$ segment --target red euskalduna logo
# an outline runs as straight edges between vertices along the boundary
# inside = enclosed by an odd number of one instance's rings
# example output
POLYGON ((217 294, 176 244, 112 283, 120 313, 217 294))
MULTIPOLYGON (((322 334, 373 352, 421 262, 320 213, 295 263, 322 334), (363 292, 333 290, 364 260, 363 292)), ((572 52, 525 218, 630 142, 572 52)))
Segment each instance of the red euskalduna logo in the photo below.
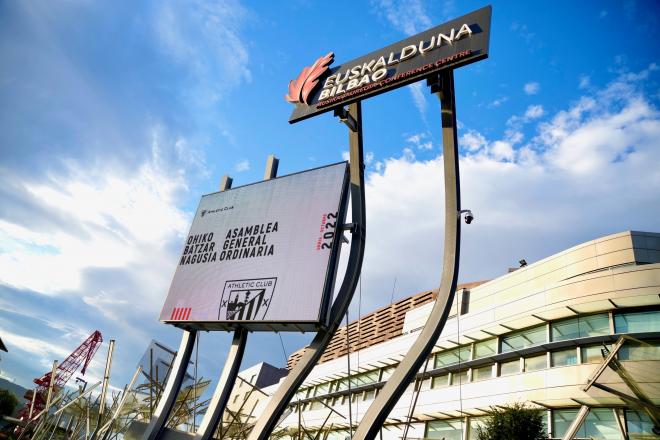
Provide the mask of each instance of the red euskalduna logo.
POLYGON ((290 81, 288 94, 284 98, 291 103, 301 103, 308 104, 308 97, 317 85, 322 74, 327 71, 329 66, 334 61, 334 53, 331 52, 326 55, 321 57, 310 67, 305 67, 300 74, 295 80, 290 81))

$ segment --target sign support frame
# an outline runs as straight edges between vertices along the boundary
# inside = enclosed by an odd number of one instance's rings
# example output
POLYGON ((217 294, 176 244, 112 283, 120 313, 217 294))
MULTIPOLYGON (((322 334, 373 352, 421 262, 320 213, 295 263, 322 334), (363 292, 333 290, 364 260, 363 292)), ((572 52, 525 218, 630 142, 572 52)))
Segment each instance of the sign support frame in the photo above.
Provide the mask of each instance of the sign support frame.
MULTIPOLYGON (((234 385, 235 385, 247 342, 248 330, 239 326, 234 332, 231 346, 217 385, 213 395, 199 427, 195 434, 194 440, 207 440, 212 439, 224 412, 234 385)), ((270 155, 267 160, 266 169, 265 168, 264 180, 269 180, 276 177, 279 161, 274 155, 270 155)), ((231 188, 232 179, 225 176, 222 181, 220 190, 224 191, 231 188)))
POLYGON ((182 385, 197 337, 197 330, 192 329, 183 331, 181 341, 176 355, 172 363, 165 386, 157 406, 142 436, 142 440, 156 440, 160 438, 173 408, 182 385))
POLYGON ((438 95, 441 107, 445 196, 445 219, 444 250, 442 274, 437 297, 428 319, 420 334, 395 370, 390 378, 365 413, 352 438, 356 440, 374 439, 382 427, 389 414, 428 357, 444 327, 452 307, 456 289, 459 268, 461 220, 461 206, 456 114, 453 69, 442 71, 427 80, 432 92, 438 95))
MULTIPOLYGON (((230 349, 209 406, 195 435, 195 440, 207 440, 212 438, 228 402, 230 394, 235 383, 247 343, 248 330, 239 327, 234 332, 230 349)), ((142 440, 155 440, 161 437, 182 385, 197 337, 197 330, 189 329, 183 331, 181 343, 174 360, 162 395, 149 423, 142 436, 142 440)), ((276 177, 279 161, 273 154, 268 157, 264 176, 264 180, 269 180, 276 177)), ((228 176, 223 176, 219 190, 224 192, 232 187, 233 179, 228 176)))
MULTIPOLYGON (((349 104, 348 111, 341 112, 347 121, 351 119, 355 123, 349 125, 349 148, 350 188, 352 223, 349 227, 352 237, 348 263, 344 279, 330 311, 329 325, 325 328, 320 329, 301 357, 271 398, 267 406, 250 433, 248 440, 267 440, 278 424, 281 416, 300 385, 312 370, 322 355, 342 321, 350 304, 358 282, 364 255, 366 228, 366 214, 364 180, 364 163, 361 109, 361 101, 349 104)), ((341 240, 340 229, 334 239, 341 240)))

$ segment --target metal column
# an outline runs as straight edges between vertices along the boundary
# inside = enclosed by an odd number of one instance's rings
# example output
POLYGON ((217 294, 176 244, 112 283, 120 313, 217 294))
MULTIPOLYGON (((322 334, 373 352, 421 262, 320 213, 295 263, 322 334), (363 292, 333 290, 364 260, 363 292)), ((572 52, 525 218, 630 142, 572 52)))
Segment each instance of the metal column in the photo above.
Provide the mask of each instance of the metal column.
POLYGON ((583 423, 590 411, 589 407, 585 405, 582 405, 578 413, 566 432, 562 438, 562 440, 570 440, 574 438, 578 430, 583 423))
POLYGON ((394 406, 411 382, 430 353, 446 322, 451 309, 456 288, 460 247, 460 195, 459 170, 454 92, 453 71, 449 70, 440 73, 437 78, 429 79, 432 93, 438 93, 441 104, 445 197, 445 227, 443 269, 438 295, 429 317, 421 333, 365 414, 352 438, 361 440, 374 439, 394 406))
MULTIPOLYGON (((357 102, 350 105, 348 111, 340 112, 339 118, 349 126, 350 162, 350 190, 352 214, 352 237, 347 272, 331 309, 328 327, 319 331, 304 352, 300 359, 274 394, 261 416, 257 421, 247 440, 266 440, 277 425, 282 414, 298 388, 316 364, 341 323, 350 303, 357 285, 364 254, 366 223, 364 187, 364 161, 362 140, 361 103, 357 102)), ((342 235, 339 229, 335 239, 340 241, 342 235)))
POLYGON ((142 437, 143 440, 156 440, 165 426, 168 418, 172 410, 184 379, 196 339, 197 334, 197 330, 184 330, 179 348, 172 364, 166 384, 154 413, 142 437))
MULTIPOLYGON (((243 356, 246 344, 248 332, 242 328, 238 328, 234 333, 230 350, 214 393, 195 436, 195 440, 207 440, 212 439, 216 429, 228 402, 233 387, 236 381, 243 356)), ((279 161, 275 156, 271 155, 267 158, 266 170, 265 168, 264 180, 269 180, 276 177, 279 161)), ((224 176, 221 183, 220 191, 224 191, 231 188, 232 180, 229 176, 224 176)))

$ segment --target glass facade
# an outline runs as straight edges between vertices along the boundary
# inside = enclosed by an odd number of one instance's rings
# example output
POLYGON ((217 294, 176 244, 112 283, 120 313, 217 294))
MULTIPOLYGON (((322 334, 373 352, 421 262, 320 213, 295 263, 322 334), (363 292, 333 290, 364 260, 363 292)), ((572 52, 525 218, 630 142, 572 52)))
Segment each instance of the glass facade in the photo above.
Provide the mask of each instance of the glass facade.
POLYGON ((463 438, 462 434, 464 427, 463 420, 451 420, 447 421, 441 420, 428 422, 427 426, 425 438, 428 439, 461 440, 463 438))
POLYGON ((516 359, 511 361, 501 363, 499 368, 500 372, 500 376, 504 376, 507 375, 520 373, 520 359, 516 359))
POLYGON ((524 360, 524 371, 527 372, 539 370, 547 368, 547 357, 545 353, 543 354, 526 358, 524 360))
POLYGON ((578 360, 577 355, 577 348, 565 349, 567 350, 556 351, 551 353, 551 366, 554 367, 570 365, 576 365, 578 360))
POLYGON ((492 376, 492 365, 481 367, 472 369, 472 381, 474 382, 482 380, 490 379, 492 376))
POLYGON ((660 341, 650 341, 652 342, 639 344, 639 343, 628 342, 621 347, 618 352, 618 360, 640 361, 644 360, 649 361, 660 360, 660 341))
POLYGON ((462 371, 456 372, 451 374, 451 385, 467 384, 468 380, 468 373, 467 369, 462 371))
POLYGON ((558 341, 585 337, 606 335, 610 334, 609 314, 599 314, 597 315, 591 315, 564 320, 551 324, 551 336, 553 341, 558 341))
MULTIPOLYGON (((621 435, 615 417, 613 409, 591 409, 582 425, 578 430, 575 437, 578 438, 590 438, 596 440, 621 440, 621 435)), ((553 438, 562 438, 578 414, 579 409, 569 409, 565 410, 552 410, 553 438)))
POLYGON ((497 341, 496 338, 494 338, 480 342, 474 344, 474 358, 477 359, 490 356, 497 354, 497 341))
POLYGON ((439 368, 456 364, 470 360, 471 346, 466 346, 440 352, 436 355, 434 363, 434 368, 439 368))
MULTIPOLYGON (((603 344, 599 345, 596 345, 581 347, 581 351, 582 363, 601 363, 604 359, 602 354, 603 344)), ((611 345, 607 345, 607 349, 611 349, 611 345)))
POLYGON ((626 410, 625 415, 627 428, 630 440, 639 440, 652 438, 653 434, 652 430, 653 428, 653 423, 649 416, 645 413, 640 411, 636 411, 626 410))
POLYGON ((446 373, 441 375, 433 377, 432 380, 431 387, 434 389, 439 388, 443 388, 449 386, 449 375, 450 374, 446 373))
POLYGON ((502 337, 502 353, 513 351, 529 347, 547 342, 546 331, 546 325, 542 325, 533 328, 515 332, 507 336, 502 337))
POLYGON ((646 311, 644 312, 640 312, 624 313, 615 315, 615 327, 616 333, 627 333, 650 332, 656 332, 660 331, 660 311, 646 311))

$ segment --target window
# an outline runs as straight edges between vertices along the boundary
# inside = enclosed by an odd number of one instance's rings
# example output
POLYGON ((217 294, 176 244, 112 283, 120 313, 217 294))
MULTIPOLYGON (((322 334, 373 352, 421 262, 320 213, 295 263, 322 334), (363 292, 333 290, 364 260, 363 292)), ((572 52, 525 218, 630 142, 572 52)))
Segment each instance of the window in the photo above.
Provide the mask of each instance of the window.
POLYGON ((386 367, 382 370, 381 379, 379 380, 383 381, 386 381, 391 377, 393 373, 396 368, 396 366, 388 366, 390 367, 386 367))
POLYGON ((425 439, 432 439, 457 440, 462 440, 463 424, 461 420, 451 420, 447 421, 441 420, 436 421, 431 421, 427 423, 425 439))
POLYGON ((348 431, 343 430, 341 431, 334 431, 330 432, 326 438, 326 440, 345 440, 350 437, 348 431))
POLYGON ((524 371, 526 372, 535 371, 547 368, 547 362, 546 355, 544 352, 543 354, 526 358, 524 360, 524 371))
POLYGON ((475 342, 474 358, 477 359, 497 354, 497 338, 493 338, 488 340, 476 343, 475 342))
POLYGON ((515 360, 504 362, 500 364, 500 376, 503 376, 512 374, 516 374, 520 372, 520 359, 516 358, 515 360))
MULTIPOLYGON (((582 363, 601 363, 604 359, 601 350, 603 349, 603 345, 594 345, 592 346, 581 347, 581 353, 582 363)), ((611 345, 607 345, 607 349, 611 349, 611 345)))
POLYGON ((380 370, 373 370, 368 372, 356 375, 357 376, 352 377, 352 381, 351 383, 352 387, 357 387, 374 383, 378 382, 379 378, 380 370))
POLYGON ((563 438, 566 432, 570 426, 572 422, 576 417, 578 413, 578 409, 570 409, 566 410, 552 410, 552 434, 553 438, 563 438))
POLYGON ((551 333, 553 341, 559 341, 584 337, 606 335, 610 334, 609 314, 599 314, 595 315, 582 316, 557 322, 551 324, 551 333))
POLYGON ((636 411, 626 410, 626 421, 628 433, 631 440, 643 439, 648 438, 652 438, 652 434, 653 422, 647 414, 641 411, 636 411))
POLYGON ((648 344, 640 344, 631 342, 627 342, 618 350, 618 360, 624 360, 638 361, 645 360, 660 360, 660 345, 658 341, 653 341, 648 344))
POLYGON ((351 402, 354 403, 358 401, 361 397, 362 396, 362 392, 357 392, 352 394, 351 402))
POLYGON ((470 417, 469 422, 469 439, 477 440, 478 428, 485 428, 486 420, 487 422, 488 417, 470 417))
POLYGON ((527 330, 516 332, 502 338, 502 353, 504 353, 529 347, 547 342, 546 333, 546 325, 542 325, 527 330))
POLYGON ((330 384, 329 383, 326 383, 319 385, 315 388, 314 392, 314 396, 316 396, 328 394, 330 386, 330 384))
POLYGON ((344 378, 337 381, 336 390, 339 391, 347 390, 348 388, 348 378, 344 378))
POLYGON ((463 370, 451 374, 451 385, 467 384, 468 380, 468 372, 467 370, 463 370))
POLYGON ((249 383, 254 385, 255 384, 256 384, 255 380, 256 378, 256 374, 255 374, 251 376, 249 383))
POLYGON ((473 368, 472 371, 472 381, 474 382, 489 379, 492 377, 492 365, 482 367, 478 368, 473 368))
MULTIPOLYGON (((599 409, 593 408, 590 412, 583 423, 578 430, 575 436, 577 438, 591 438, 597 440, 618 440, 621 438, 615 417, 612 409, 599 409)), ((567 410, 552 410, 553 434, 553 438, 562 438, 579 412, 576 408, 567 410)))
POLYGON ((566 350, 556 351, 551 353, 551 366, 554 367, 570 365, 577 365, 577 348, 571 348, 566 350))
POLYGON ((363 399, 365 401, 373 399, 375 396, 375 389, 371 389, 373 390, 369 390, 365 391, 363 399))
POLYGON ((313 410, 320 409, 324 407, 324 406, 321 399, 312 401, 310 409, 313 410))
POLYGON ((646 312, 639 312, 619 314, 615 315, 615 325, 616 333, 656 332, 660 330, 660 311, 648 311, 646 312))
POLYGON ((450 376, 446 373, 432 378, 432 382, 431 387, 432 389, 441 388, 447 387, 449 385, 448 376, 450 376))
POLYGON ((434 368, 439 368, 447 366, 456 364, 470 360, 470 354, 471 350, 470 346, 466 346, 440 352, 436 355, 434 363, 434 368))

